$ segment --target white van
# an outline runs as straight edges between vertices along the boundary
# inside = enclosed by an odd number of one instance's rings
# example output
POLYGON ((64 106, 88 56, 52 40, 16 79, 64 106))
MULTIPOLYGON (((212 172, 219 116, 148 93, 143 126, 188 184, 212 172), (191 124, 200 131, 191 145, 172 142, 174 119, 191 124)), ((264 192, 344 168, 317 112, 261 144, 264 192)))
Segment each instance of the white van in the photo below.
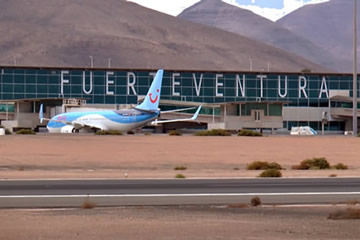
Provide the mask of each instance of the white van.
POLYGON ((298 127, 292 127, 291 130, 290 135, 317 135, 317 132, 312 128, 308 126, 302 126, 298 127))

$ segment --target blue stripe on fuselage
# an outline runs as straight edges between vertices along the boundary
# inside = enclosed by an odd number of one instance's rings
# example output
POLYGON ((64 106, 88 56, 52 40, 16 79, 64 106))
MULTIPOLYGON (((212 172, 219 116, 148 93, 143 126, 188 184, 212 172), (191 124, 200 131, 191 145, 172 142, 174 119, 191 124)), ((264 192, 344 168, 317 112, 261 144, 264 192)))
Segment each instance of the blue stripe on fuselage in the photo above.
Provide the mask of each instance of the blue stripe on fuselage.
POLYGON ((153 113, 140 111, 133 109, 128 110, 110 111, 102 111, 80 112, 72 112, 60 114, 53 117, 52 119, 57 120, 57 121, 53 121, 49 120, 48 127, 53 128, 60 128, 65 126, 66 124, 58 121, 64 121, 71 122, 85 116, 90 115, 98 115, 102 116, 107 119, 121 124, 128 124, 150 120, 157 116, 159 114, 159 110, 153 113))

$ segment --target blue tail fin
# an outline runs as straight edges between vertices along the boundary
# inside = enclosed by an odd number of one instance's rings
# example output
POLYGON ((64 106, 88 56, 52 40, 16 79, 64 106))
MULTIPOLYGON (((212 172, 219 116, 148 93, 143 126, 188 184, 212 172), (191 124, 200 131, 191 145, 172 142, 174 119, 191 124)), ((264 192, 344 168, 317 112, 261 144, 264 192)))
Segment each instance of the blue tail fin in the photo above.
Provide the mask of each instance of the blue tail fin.
POLYGON ((41 104, 40 107, 39 115, 40 123, 44 122, 43 121, 43 104, 41 104))
POLYGON ((136 107, 137 109, 153 111, 158 110, 160 98, 162 81, 163 77, 164 70, 161 69, 157 71, 156 76, 155 76, 147 94, 144 100, 141 104, 136 107))

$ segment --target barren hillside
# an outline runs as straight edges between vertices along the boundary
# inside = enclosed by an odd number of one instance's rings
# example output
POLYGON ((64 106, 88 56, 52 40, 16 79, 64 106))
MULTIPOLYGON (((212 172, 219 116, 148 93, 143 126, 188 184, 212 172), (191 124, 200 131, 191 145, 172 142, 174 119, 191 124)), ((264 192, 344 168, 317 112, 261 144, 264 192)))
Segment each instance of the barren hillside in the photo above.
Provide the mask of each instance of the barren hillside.
MULTIPOLYGON (((292 31, 306 37, 334 55, 337 56, 337 60, 333 63, 338 65, 339 70, 349 72, 353 71, 352 70, 353 29, 353 9, 354 1, 345 0, 333 0, 320 4, 308 5, 286 16, 277 22, 292 31)), ((358 32, 360 29, 360 25, 358 25, 358 32)), ((358 8, 358 17, 360 12, 358 8)))
POLYGON ((332 69, 337 70, 337 66, 334 62, 335 57, 330 54, 319 46, 300 35, 295 34, 296 31, 293 32, 285 28, 280 25, 255 14, 250 11, 233 6, 223 2, 220 0, 202 0, 202 1, 183 11, 178 17, 186 20, 211 26, 264 42, 265 43, 292 53, 310 60, 314 62, 332 69))
POLYGON ((89 56, 93 56, 95 68, 107 66, 110 57, 112 67, 131 68, 157 68, 219 70, 249 70, 249 59, 253 60, 254 70, 262 70, 267 68, 267 63, 271 62, 271 70, 278 71, 299 71, 304 68, 309 68, 315 71, 326 71, 326 69, 301 58, 253 40, 224 31, 179 19, 121 0, 59 0, 55 1, 33 0, 0 0, 0 53, 0 65, 11 65, 16 58, 16 65, 49 66, 89 66, 90 62, 89 56))

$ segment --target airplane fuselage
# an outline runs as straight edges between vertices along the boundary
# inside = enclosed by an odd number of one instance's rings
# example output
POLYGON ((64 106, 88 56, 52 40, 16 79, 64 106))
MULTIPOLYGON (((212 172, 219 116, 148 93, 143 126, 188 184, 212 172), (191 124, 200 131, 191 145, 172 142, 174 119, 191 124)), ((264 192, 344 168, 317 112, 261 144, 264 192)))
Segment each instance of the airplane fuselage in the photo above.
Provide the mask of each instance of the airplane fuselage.
POLYGON ((160 112, 159 111, 149 112, 141 111, 134 109, 124 110, 95 111, 83 112, 72 112, 60 114, 53 117, 48 123, 47 128, 51 133, 68 133, 75 132, 79 129, 87 128, 88 129, 116 130, 125 132, 145 125, 158 117, 160 112), (72 124, 67 124, 67 122, 71 122, 72 124))

